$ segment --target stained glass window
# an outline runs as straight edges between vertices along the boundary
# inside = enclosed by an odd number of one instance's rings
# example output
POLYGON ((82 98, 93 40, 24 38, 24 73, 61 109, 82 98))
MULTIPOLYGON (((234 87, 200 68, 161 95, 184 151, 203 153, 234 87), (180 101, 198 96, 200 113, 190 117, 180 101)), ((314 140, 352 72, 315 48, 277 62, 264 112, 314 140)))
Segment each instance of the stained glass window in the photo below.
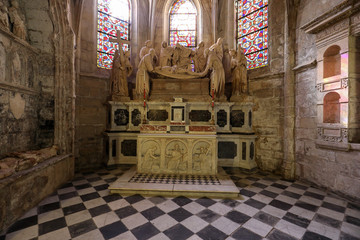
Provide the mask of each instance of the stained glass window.
POLYGON ((237 24, 237 39, 238 43, 245 49, 245 55, 248 61, 248 69, 252 69, 262 67, 268 64, 268 0, 236 0, 237 24))
POLYGON ((170 29, 169 33, 170 35, 169 40, 170 46, 174 46, 178 43, 184 46, 194 48, 196 45, 196 32, 197 16, 197 12, 196 8, 191 0, 175 0, 170 10, 170 29))
MULTIPOLYGON (((97 40, 98 38, 97 47, 97 66, 101 68, 111 69, 112 65, 112 61, 116 48, 117 50, 118 43, 114 43, 109 41, 109 39, 119 37, 123 40, 129 40, 130 22, 130 5, 129 0, 98 0, 98 23, 97 40), (120 36, 117 36, 117 30, 120 30, 120 36)), ((124 51, 127 51, 129 47, 128 44, 122 44, 124 51)))

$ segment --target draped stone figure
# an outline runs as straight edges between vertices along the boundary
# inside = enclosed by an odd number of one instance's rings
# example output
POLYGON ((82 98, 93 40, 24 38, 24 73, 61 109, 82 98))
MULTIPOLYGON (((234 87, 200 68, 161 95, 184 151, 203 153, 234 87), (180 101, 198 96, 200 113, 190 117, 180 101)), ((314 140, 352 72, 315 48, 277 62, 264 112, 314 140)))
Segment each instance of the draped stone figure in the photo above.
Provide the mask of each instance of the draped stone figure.
POLYGON ((128 85, 127 78, 132 74, 133 68, 129 59, 130 53, 128 50, 125 54, 121 48, 121 51, 117 50, 115 51, 115 55, 113 60, 113 64, 111 74, 110 81, 111 79, 111 88, 112 100, 129 100, 128 85))
POLYGON ((205 51, 205 56, 209 55, 208 56, 206 68, 202 74, 200 75, 204 76, 210 71, 211 71, 210 80, 210 95, 212 94, 212 90, 214 90, 214 96, 220 99, 221 100, 226 100, 226 98, 224 94, 225 86, 225 75, 224 68, 222 62, 217 55, 215 49, 211 50, 207 49, 205 51))
POLYGON ((145 43, 145 46, 141 48, 139 56, 141 60, 146 54, 147 54, 151 51, 149 50, 152 49, 152 42, 149 40, 148 39, 145 43))
POLYGON ((5 29, 9 30, 9 23, 8 14, 8 10, 6 6, 3 2, 0 2, 0 26, 5 28, 5 29))
POLYGON ((206 59, 204 55, 205 46, 204 42, 200 42, 197 48, 194 53, 193 60, 194 60, 194 64, 195 72, 202 72, 205 70, 206 66, 206 59))
POLYGON ((136 78, 136 93, 139 97, 144 95, 144 89, 145 91, 145 95, 148 96, 149 94, 149 72, 153 72, 154 70, 154 66, 153 62, 156 57, 155 51, 154 49, 150 49, 149 53, 144 56, 141 60, 139 64, 137 73, 136 78))
POLYGON ((223 51, 223 38, 218 38, 217 42, 210 47, 209 49, 210 51, 214 51, 216 55, 220 60, 221 61, 222 61, 224 52, 223 51))
POLYGON ((174 49, 168 45, 166 41, 163 41, 161 45, 160 58, 160 67, 162 68, 167 66, 171 66, 172 54, 173 56, 174 49))
POLYGON ((243 94, 247 94, 248 93, 247 72, 247 60, 244 53, 244 50, 239 44, 238 51, 234 50, 230 50, 230 54, 232 58, 231 60, 232 78, 232 95, 231 100, 233 101, 237 101, 241 99, 237 97, 243 94))
POLYGON ((172 64, 175 68, 177 71, 175 72, 182 72, 191 69, 191 60, 190 56, 192 52, 192 50, 188 48, 186 48, 178 43, 177 43, 175 47, 172 60, 172 64))
POLYGON ((12 30, 15 35, 24 40, 26 40, 27 36, 26 27, 24 22, 25 18, 23 14, 22 15, 19 8, 19 4, 17 0, 12 0, 11 3, 12 7, 10 7, 9 12, 10 20, 13 25, 13 30, 12 30))

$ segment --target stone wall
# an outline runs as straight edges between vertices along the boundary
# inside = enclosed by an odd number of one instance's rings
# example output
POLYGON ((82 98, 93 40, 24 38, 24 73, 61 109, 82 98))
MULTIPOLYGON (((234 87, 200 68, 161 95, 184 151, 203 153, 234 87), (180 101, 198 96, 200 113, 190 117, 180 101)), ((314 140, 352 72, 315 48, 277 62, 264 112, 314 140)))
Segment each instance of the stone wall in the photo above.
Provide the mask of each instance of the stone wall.
MULTIPOLYGON (((20 1, 21 10, 25 16, 28 35, 28 39, 23 40, 13 34, 12 29, 0 28, 0 121, 0 157, 8 152, 35 149, 53 145, 54 131, 54 54, 51 42, 51 37, 53 29, 49 14, 49 5, 48 1, 40 0, 35 1, 20 1)), ((9 2, 5 1, 5 3, 9 8, 9 2)))
MULTIPOLYGON (((297 22, 297 63, 299 70, 296 75, 296 173, 296 177, 309 181, 333 191, 339 192, 343 194, 358 198, 360 193, 360 152, 353 149, 348 151, 341 151, 316 147, 317 133, 317 99, 316 95, 317 65, 312 64, 316 59, 317 54, 316 39, 315 34, 307 34, 301 27, 314 19, 314 16, 318 16, 332 9, 339 4, 346 1, 327 1, 307 0, 300 3, 297 22)), ((354 148, 359 147, 357 143, 350 146, 354 148)))

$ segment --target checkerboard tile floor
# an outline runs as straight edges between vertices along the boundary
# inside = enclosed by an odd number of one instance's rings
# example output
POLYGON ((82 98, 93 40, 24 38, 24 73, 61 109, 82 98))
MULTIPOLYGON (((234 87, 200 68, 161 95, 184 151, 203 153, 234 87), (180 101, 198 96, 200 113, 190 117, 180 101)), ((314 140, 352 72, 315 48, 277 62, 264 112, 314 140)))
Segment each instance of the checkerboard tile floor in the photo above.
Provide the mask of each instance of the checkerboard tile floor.
POLYGON ((271 174, 262 172, 254 173, 246 173, 234 168, 225 169, 239 188, 243 197, 243 200, 176 197, 172 198, 156 197, 109 195, 108 184, 116 180, 128 168, 124 167, 109 171, 104 169, 94 172, 78 173, 73 181, 66 184, 27 213, 12 226, 8 230, 6 236, 0 236, 0 240, 5 239, 36 239, 40 240, 47 239, 101 240, 106 239, 173 239, 177 240, 188 239, 252 239, 283 240, 302 239, 306 240, 319 239, 334 239, 351 240, 360 239, 360 206, 301 182, 291 182, 283 181, 278 177, 271 174))
POLYGON ((167 184, 178 184, 199 185, 221 185, 221 184, 217 176, 212 176, 190 175, 184 175, 162 174, 152 174, 136 173, 129 181, 129 182, 138 183, 146 183, 167 184))

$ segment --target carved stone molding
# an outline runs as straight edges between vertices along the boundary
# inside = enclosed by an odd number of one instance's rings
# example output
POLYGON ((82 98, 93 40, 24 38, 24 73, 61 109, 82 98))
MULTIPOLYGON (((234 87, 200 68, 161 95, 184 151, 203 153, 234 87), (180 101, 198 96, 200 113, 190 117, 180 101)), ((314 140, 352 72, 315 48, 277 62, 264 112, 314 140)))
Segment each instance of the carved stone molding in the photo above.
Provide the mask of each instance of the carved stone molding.
POLYGON ((317 91, 322 92, 323 88, 323 84, 321 83, 320 83, 315 86, 317 90, 317 91))
POLYGON ((340 136, 325 135, 324 132, 324 128, 320 127, 318 127, 317 130, 318 139, 320 139, 327 142, 340 143, 345 142, 343 143, 347 143, 348 135, 348 129, 344 128, 341 129, 340 134, 341 132, 340 136))
POLYGON ((342 89, 346 89, 348 86, 348 79, 346 78, 344 79, 342 79, 341 82, 341 87, 342 89))

